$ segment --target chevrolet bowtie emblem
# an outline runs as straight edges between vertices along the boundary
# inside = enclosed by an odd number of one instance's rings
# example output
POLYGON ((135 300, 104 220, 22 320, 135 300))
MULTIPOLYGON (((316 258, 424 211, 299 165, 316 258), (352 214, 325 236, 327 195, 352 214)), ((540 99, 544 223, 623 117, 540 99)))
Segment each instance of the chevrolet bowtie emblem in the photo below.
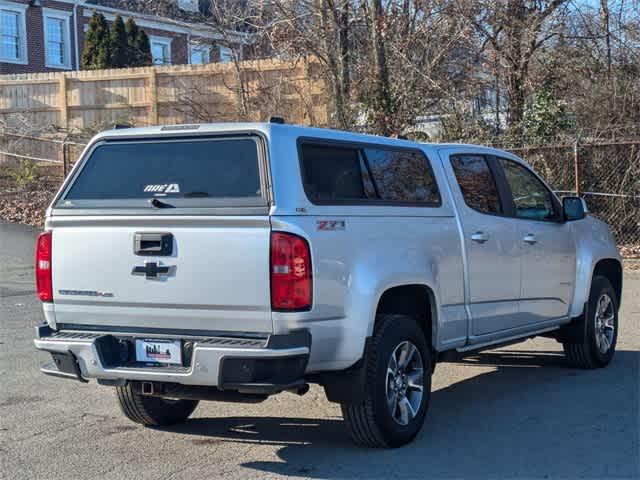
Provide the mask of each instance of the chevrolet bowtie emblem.
POLYGON ((132 275, 144 275, 148 279, 157 279, 164 276, 171 274, 173 267, 169 266, 160 265, 155 262, 145 262, 144 266, 135 266, 132 271, 132 275))

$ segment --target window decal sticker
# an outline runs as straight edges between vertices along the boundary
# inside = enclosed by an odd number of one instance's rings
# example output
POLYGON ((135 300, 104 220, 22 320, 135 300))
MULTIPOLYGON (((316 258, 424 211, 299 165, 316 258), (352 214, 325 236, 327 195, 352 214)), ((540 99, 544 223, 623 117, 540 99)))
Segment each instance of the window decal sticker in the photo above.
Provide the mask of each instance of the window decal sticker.
POLYGON ((180 191, 179 184, 175 183, 170 184, 153 184, 145 185, 143 192, 162 193, 179 193, 180 191))

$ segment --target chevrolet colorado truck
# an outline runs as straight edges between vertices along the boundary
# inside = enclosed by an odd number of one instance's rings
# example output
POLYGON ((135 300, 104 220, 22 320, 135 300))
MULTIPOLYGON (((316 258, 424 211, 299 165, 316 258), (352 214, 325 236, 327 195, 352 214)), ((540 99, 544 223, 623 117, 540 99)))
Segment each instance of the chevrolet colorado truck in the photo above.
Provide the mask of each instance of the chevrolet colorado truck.
POLYGON ((568 365, 589 369, 607 366, 615 353, 622 284, 621 261, 608 226, 588 213, 582 198, 559 198, 522 159, 505 151, 473 145, 432 144, 274 123, 185 125, 111 130, 93 138, 52 202, 36 246, 36 283, 46 322, 36 328, 35 348, 50 352, 53 361, 41 368, 46 374, 114 387, 123 414, 136 423, 158 427, 186 420, 201 400, 257 402, 280 392, 306 393, 309 383, 321 384, 329 401, 340 403, 349 433, 357 443, 374 447, 396 447, 411 441, 422 426, 429 404, 431 381, 436 362, 542 335, 562 343, 568 365))

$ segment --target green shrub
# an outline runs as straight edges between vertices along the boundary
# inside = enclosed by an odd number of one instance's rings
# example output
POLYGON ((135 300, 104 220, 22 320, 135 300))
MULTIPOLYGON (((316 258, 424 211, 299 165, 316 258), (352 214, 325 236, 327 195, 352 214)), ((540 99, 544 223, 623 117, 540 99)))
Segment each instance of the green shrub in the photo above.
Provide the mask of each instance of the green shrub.
POLYGON ((19 187, 25 189, 32 185, 37 180, 36 164, 30 160, 22 159, 14 168, 9 171, 9 175, 19 187))

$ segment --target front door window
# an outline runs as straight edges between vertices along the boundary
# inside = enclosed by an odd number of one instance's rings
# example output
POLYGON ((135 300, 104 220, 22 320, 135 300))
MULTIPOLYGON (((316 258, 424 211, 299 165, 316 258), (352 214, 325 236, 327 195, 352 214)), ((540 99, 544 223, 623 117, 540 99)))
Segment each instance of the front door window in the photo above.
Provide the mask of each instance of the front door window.
POLYGON ((540 180, 531 172, 525 167, 515 162, 500 158, 499 161, 503 169, 508 184, 512 193, 515 210, 515 216, 519 218, 535 220, 554 220, 557 216, 555 211, 550 192, 540 180))

